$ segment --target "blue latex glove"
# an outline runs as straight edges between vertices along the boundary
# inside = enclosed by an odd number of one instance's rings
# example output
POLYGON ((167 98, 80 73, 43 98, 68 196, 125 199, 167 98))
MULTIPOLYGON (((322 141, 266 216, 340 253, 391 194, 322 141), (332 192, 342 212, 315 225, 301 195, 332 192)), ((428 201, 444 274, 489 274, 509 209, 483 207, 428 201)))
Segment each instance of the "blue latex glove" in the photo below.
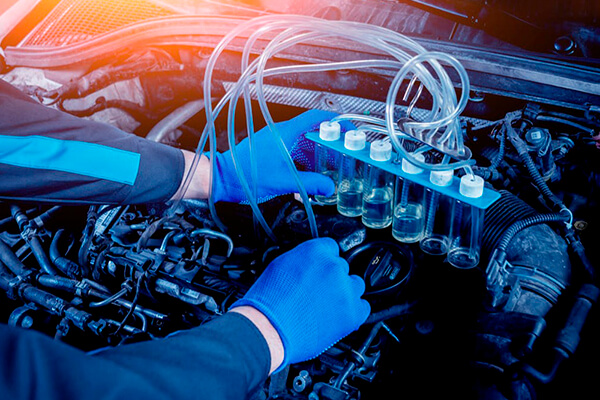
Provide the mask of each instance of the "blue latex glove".
POLYGON ((364 281, 356 275, 349 276, 349 264, 339 256, 339 247, 333 239, 322 238, 307 241, 277 258, 270 264, 243 298, 234 303, 232 307, 243 306, 252 306, 264 314, 279 333, 284 347, 284 360, 278 370, 282 369, 287 365, 314 358, 360 326, 370 314, 370 304, 361 297, 365 289, 364 281))
MULTIPOLYGON (((263 202, 279 195, 295 193, 299 192, 292 174, 289 169, 288 165, 280 151, 275 138, 266 126, 252 137, 256 151, 258 178, 257 197, 258 203, 263 202)), ((292 158, 307 169, 311 169, 312 156, 305 154, 314 148, 311 142, 304 138, 304 134, 313 130, 317 130, 321 122, 330 120, 339 114, 331 112, 316 110, 310 110, 288 121, 277 123, 278 130, 292 158)), ((213 197, 215 201, 242 202, 247 200, 235 171, 231 151, 227 151, 216 155, 215 183, 213 187, 213 197)), ((324 175, 311 172, 301 171, 300 177, 308 194, 331 196, 335 190, 335 186, 332 180, 324 175)), ((248 138, 238 144, 236 148, 240 164, 251 188, 250 148, 248 138)), ((341 123, 343 130, 353 129, 353 125, 349 123, 341 123)))

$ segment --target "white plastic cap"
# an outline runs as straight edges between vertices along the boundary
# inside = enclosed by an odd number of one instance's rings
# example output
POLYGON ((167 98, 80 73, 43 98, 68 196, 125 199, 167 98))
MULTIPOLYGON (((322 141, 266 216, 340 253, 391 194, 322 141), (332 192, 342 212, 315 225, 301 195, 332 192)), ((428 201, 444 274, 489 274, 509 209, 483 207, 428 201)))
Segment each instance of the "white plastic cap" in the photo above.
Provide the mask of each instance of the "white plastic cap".
MULTIPOLYGON (((406 173, 414 175, 419 174, 424 171, 423 170, 423 169, 411 163, 406 159, 402 159, 402 170, 406 173)), ((425 159, 424 155, 419 153, 420 154, 412 154, 414 158, 420 161, 424 162, 426 160, 425 159)))
POLYGON ((392 146, 391 142, 382 140, 377 140, 371 143, 370 150, 370 158, 375 161, 379 161, 384 162, 389 161, 392 157, 392 146))
POLYGON ((435 185, 442 187, 449 186, 452 182, 454 175, 454 170, 448 170, 444 171, 431 171, 430 176, 430 182, 435 185))
POLYGON ((340 138, 341 128, 340 124, 336 122, 329 121, 325 121, 320 124, 320 128, 319 135, 320 139, 326 141, 335 141, 340 138))
POLYGON ((483 195, 484 187, 484 179, 479 176, 466 174, 461 178, 460 187, 460 191, 461 195, 471 198, 478 198, 483 195))
POLYGON ((366 135, 364 131, 351 130, 346 132, 345 137, 345 148, 349 150, 356 151, 364 149, 366 145, 366 135))

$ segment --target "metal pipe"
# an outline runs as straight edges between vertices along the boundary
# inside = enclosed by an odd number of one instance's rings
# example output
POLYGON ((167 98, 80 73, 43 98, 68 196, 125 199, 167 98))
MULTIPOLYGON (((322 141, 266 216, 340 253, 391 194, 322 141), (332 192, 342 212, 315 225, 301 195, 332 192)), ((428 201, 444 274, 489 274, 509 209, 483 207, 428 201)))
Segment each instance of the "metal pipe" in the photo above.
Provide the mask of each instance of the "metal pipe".
POLYGON ((154 126, 147 135, 146 139, 157 142, 162 142, 165 138, 167 134, 178 128, 191 118, 204 109, 204 100, 196 100, 187 103, 175 110, 154 126))
POLYGON ((128 289, 127 288, 123 288, 118 292, 111 296, 104 299, 104 300, 97 302, 93 302, 89 303, 89 307, 94 308, 102 307, 113 303, 128 293, 128 289))

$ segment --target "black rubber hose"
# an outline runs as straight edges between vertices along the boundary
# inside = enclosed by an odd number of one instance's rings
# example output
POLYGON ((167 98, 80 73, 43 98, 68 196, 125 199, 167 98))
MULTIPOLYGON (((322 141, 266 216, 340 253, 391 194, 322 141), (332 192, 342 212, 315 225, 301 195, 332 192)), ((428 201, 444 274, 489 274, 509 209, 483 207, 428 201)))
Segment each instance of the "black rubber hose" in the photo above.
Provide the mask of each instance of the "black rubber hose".
POLYGON ((4 241, 0 240, 0 259, 15 275, 20 276, 24 276, 31 271, 19 260, 19 259, 8 245, 4 241))
POLYGON ((47 223, 56 213, 62 209, 62 207, 60 206, 55 206, 43 213, 33 219, 32 221, 35 225, 36 226, 40 228, 44 227, 47 223))
MULTIPOLYGON (((45 308, 52 312, 53 314, 62 315, 64 311, 69 305, 66 301, 56 296, 44 291, 24 282, 20 282, 18 290, 19 296, 26 302, 30 302, 45 308)), ((6 291, 11 289, 11 285, 8 277, 0 275, 0 288, 6 291)))
POLYGON ((8 278, 10 278, 14 276, 11 272, 5 265, 1 260, 0 262, 0 276, 8 278))
POLYGON ((553 349, 554 353, 554 359, 548 372, 543 373, 528 364, 523 364, 522 371, 544 384, 550 383, 555 377, 560 365, 567 359, 575 353, 580 341, 580 335, 589 316, 590 311, 593 305, 596 304, 600 295, 600 289, 593 285, 587 284, 583 284, 577 294, 566 321, 564 327, 558 332, 553 349))
MULTIPOLYGON (((57 275, 58 271, 54 267, 50 261, 38 237, 34 235, 23 235, 42 271, 51 275, 57 275)), ((29 219, 25 213, 16 205, 11 205, 10 207, 12 215, 19 227, 22 233, 25 233, 29 226, 29 219)))
POLYGON ((513 238, 520 232, 526 228, 534 225, 552 222, 568 222, 571 218, 566 215, 558 213, 553 213, 549 214, 539 214, 513 223, 504 233, 496 249, 505 254, 508 247, 513 238))
POLYGON ((32 236, 28 241, 29 246, 41 269, 46 273, 52 275, 58 275, 58 272, 51 262, 38 237, 32 236))
POLYGON ((10 291, 11 289, 11 284, 8 276, 0 275, 0 289, 1 289, 6 292, 10 291))
POLYGON ((62 277, 41 274, 36 278, 39 284, 47 288, 55 289, 67 292, 73 294, 77 293, 79 281, 78 281, 62 277))
POLYGON ((50 311, 54 314, 63 316, 64 310, 69 307, 69 303, 59 297, 30 285, 25 285, 20 291, 21 298, 25 301, 34 303, 50 311))
POLYGON ((79 279, 87 275, 86 271, 76 263, 61 255, 61 254, 58 248, 58 244, 65 231, 63 229, 59 229, 55 234, 51 242, 49 251, 51 260, 54 265, 63 273, 68 276, 77 279, 79 279))
POLYGON ((370 315, 365 322, 365 324, 373 324, 384 321, 389 319, 408 314, 410 313, 413 307, 414 303, 407 303, 393 306, 389 308, 370 315))
POLYGON ((590 119, 583 117, 578 117, 570 114, 559 112, 546 110, 542 110, 538 115, 542 115, 554 117, 564 119, 562 120, 567 120, 581 124, 585 126, 587 124, 594 124, 590 119))
POLYGON ((589 279, 590 282, 597 284, 598 276, 595 267, 587 255, 585 249, 583 245, 577 236, 574 229, 571 228, 566 231, 565 236, 571 250, 576 255, 589 279))
POLYGON ((562 118, 546 115, 539 115, 536 117, 536 121, 541 122, 548 122, 560 124, 565 125, 570 127, 587 133, 591 136, 595 135, 594 129, 588 127, 576 122, 562 118))

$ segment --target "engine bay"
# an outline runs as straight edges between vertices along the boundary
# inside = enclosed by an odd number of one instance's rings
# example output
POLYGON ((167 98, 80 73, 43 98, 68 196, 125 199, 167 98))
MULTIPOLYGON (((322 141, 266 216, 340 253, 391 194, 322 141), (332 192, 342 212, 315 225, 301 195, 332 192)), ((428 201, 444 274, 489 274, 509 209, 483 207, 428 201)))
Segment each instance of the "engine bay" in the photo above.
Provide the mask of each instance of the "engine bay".
MULTIPOLYGON (((304 190, 262 201, 252 197, 251 179, 245 186, 249 201, 241 204, 185 199, 159 204, 51 204, 3 200, 0 204, 0 278, 2 323, 35 330, 88 352, 162 337, 200 325, 228 311, 276 256, 316 236, 335 238, 353 273, 363 278, 372 312, 363 326, 314 359, 292 365, 271 377, 253 399, 345 399, 408 398, 523 399, 588 398, 597 392, 599 315, 593 306, 598 298, 597 255, 593 250, 598 238, 598 152, 600 148, 600 71, 594 58, 569 60, 517 50, 511 42, 487 51, 483 46, 498 40, 487 36, 477 47, 400 32, 372 24, 332 17, 334 6, 318 17, 261 13, 249 6, 244 16, 226 15, 219 6, 207 1, 202 12, 161 14, 97 35, 46 47, 32 45, 35 34, 16 44, 16 29, 4 40, 1 77, 44 105, 81 117, 107 123, 130 133, 174 147, 214 156, 263 128, 313 109, 332 111, 365 132, 368 144, 384 139, 392 143, 397 160, 422 154, 422 171, 451 170, 456 183, 466 176, 481 177, 492 199, 483 206, 476 265, 460 268, 446 256, 425 253, 417 240, 399 241, 389 225, 382 229, 367 228, 361 218, 342 215, 338 208, 307 195, 304 190)), ((399 17, 409 6, 385 1, 379 12, 399 17)), ((438 17, 416 8, 402 18, 433 22, 438 17)), ((318 153, 319 144, 307 139, 300 151, 318 153)), ((318 164, 311 157, 298 169, 314 171, 318 164)), ((472 27, 460 27, 463 39, 476 37, 472 27)), ((455 213, 453 218, 474 227, 476 221, 455 213)), ((41 23, 52 27, 48 14, 41 23)))

